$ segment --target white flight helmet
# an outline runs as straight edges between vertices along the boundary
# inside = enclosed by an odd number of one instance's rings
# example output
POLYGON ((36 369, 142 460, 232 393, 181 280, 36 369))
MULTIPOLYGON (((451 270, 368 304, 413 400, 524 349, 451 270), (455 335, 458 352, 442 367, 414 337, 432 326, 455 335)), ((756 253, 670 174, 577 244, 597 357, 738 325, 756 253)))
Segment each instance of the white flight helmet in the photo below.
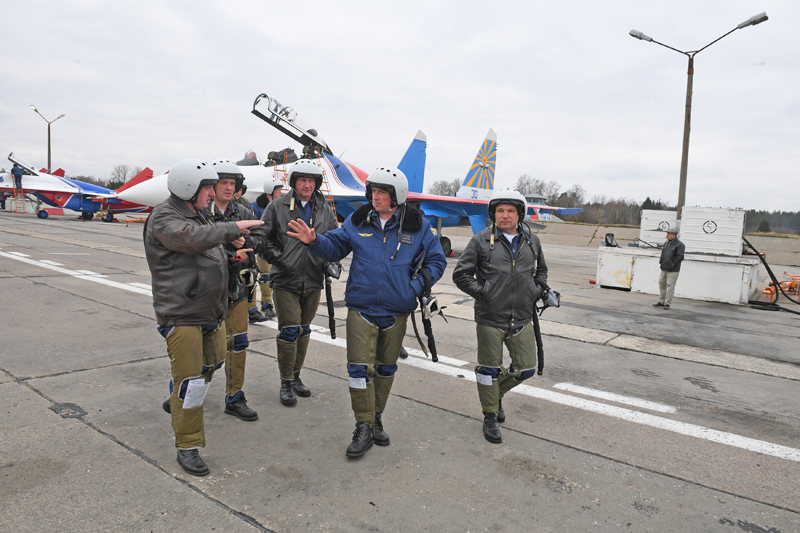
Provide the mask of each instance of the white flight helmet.
POLYGON ((189 158, 175 163, 171 168, 168 175, 168 188, 171 194, 182 200, 193 202, 197 199, 198 194, 201 188, 208 185, 212 185, 218 182, 218 175, 208 163, 199 159, 189 158))
POLYGON ((525 197, 520 193, 511 189, 503 189, 495 192, 489 202, 488 207, 488 214, 490 219, 495 223, 495 212, 498 205, 503 204, 510 204, 516 207, 519 217, 519 223, 527 216, 527 203, 525 197))
POLYGON ((315 180, 315 192, 321 187, 323 176, 321 167, 313 161, 307 159, 303 159, 292 164, 288 171, 289 188, 295 188, 296 179, 301 177, 312 178, 315 180))
POLYGON ((270 195, 274 195, 275 189, 279 188, 283 188, 284 182, 277 178, 272 178, 265 181, 263 188, 264 193, 270 195))
POLYGON ((230 178, 235 180, 235 192, 238 192, 242 187, 245 178, 240 169, 237 165, 228 159, 216 159, 211 163, 212 167, 215 171, 220 179, 230 178))
POLYGON ((392 202, 390 207, 394 207, 405 203, 408 195, 408 183, 405 174, 397 168, 389 167, 381 167, 372 172, 368 177, 365 184, 366 188, 366 197, 372 203, 372 194, 371 187, 376 187, 385 190, 390 194, 392 202))

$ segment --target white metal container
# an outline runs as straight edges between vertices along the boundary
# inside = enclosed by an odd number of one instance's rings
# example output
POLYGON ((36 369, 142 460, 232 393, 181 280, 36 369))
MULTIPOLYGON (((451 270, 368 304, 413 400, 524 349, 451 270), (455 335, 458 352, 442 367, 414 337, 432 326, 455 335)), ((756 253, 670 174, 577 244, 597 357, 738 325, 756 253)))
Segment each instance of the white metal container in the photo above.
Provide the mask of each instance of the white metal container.
POLYGON ((683 207, 679 238, 686 245, 686 253, 696 253, 722 255, 733 257, 741 257, 745 215, 745 211, 741 209, 732 209, 697 207, 683 207))
MULTIPOLYGON (((675 289, 675 297, 744 305, 755 295, 760 262, 758 258, 750 257, 729 257, 718 255, 696 254, 686 253, 675 289)), ((627 288, 634 292, 653 294, 659 294, 658 282, 660 271, 660 250, 656 249, 600 247, 598 255, 597 284, 603 287, 627 288)))
POLYGON ((677 211, 653 210, 643 210, 640 228, 640 241, 656 246, 662 245, 666 238, 666 232, 668 228, 676 226, 677 216, 677 211))
POLYGON ((619 288, 630 289, 632 284, 635 255, 626 253, 615 253, 615 251, 628 249, 609 247, 600 247, 600 251, 598 255, 597 276, 596 284, 602 287, 619 288))

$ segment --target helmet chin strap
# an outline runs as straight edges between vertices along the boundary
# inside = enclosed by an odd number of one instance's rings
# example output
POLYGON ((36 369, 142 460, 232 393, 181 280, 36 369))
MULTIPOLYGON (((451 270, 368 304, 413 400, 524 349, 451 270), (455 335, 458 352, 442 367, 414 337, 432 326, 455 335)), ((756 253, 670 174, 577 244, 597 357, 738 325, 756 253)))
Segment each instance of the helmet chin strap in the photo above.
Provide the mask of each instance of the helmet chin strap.
POLYGON ((405 216, 405 208, 399 209, 400 213, 399 219, 398 242, 397 247, 395 251, 389 259, 393 261, 399 251, 401 244, 401 239, 403 227, 403 224, 405 216))

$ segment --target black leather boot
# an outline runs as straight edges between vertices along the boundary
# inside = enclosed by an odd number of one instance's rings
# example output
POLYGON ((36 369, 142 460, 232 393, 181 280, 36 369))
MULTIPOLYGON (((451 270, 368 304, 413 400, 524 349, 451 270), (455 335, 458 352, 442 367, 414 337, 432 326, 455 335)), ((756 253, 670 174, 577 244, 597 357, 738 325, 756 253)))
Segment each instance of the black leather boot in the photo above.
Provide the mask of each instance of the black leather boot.
POLYGON ((272 304, 265 304, 267 305, 262 305, 262 312, 265 317, 269 320, 273 319, 277 317, 276 313, 272 304))
POLYGON ((269 320, 269 318, 263 315, 259 312, 257 308, 252 308, 248 313, 248 321, 251 323, 256 323, 263 322, 269 320))
POLYGON ((283 405, 290 406, 295 405, 297 401, 293 387, 293 379, 281 379, 280 397, 280 401, 283 405))
POLYGON ((484 417, 483 430, 486 440, 493 443, 501 443, 502 439, 498 423, 498 418, 496 413, 484 413, 484 417))
POLYGON ((199 454, 198 449, 190 449, 188 450, 178 449, 177 454, 177 461, 184 470, 188 473, 197 476, 204 476, 209 474, 210 470, 199 454))
POLYGON ((373 429, 373 436, 374 444, 381 446, 387 446, 391 443, 388 434, 384 430, 382 423, 382 413, 376 413, 375 418, 373 429))
POLYGON ((497 419, 498 423, 504 423, 506 419, 504 411, 502 405, 502 399, 497 402, 499 403, 499 407, 497 415, 497 419))
POLYGON ((242 420, 247 421, 254 421, 258 419, 257 412, 248 407, 244 393, 241 396, 236 402, 229 403, 226 396, 225 409, 225 413, 237 417, 242 420))
POLYGON ((373 431, 371 427, 365 423, 361 422, 356 422, 356 428, 353 433, 353 439, 346 452, 346 457, 361 457, 371 448, 374 442, 373 435, 373 431))
POLYGON ((300 372, 299 370, 294 371, 294 379, 292 382, 292 387, 296 395, 302 397, 308 397, 311 395, 311 391, 304 385, 299 376, 300 372))
POLYGON ((407 358, 409 354, 405 348, 401 346, 401 348, 399 356, 400 358, 405 359, 407 358))
POLYGON ((171 400, 172 399, 168 398, 163 402, 162 407, 163 409, 166 413, 171 414, 171 400))

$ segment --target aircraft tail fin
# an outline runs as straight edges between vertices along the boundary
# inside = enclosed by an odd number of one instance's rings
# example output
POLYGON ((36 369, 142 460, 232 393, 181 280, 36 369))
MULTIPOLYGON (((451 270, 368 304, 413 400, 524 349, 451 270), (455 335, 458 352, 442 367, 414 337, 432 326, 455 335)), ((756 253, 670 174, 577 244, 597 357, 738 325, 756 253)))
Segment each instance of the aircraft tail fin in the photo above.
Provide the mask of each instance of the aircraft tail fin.
POLYGON ((493 192, 495 176, 495 171, 497 155, 497 142, 496 133, 490 128, 471 166, 463 183, 456 196, 461 198, 480 199, 490 199, 493 192))
POLYGON ((424 184, 424 174, 426 159, 427 136, 420 130, 416 135, 402 159, 398 165, 398 167, 407 177, 410 192, 422 193, 424 184))
POLYGON ((121 187, 117 189, 117 193, 123 191, 133 186, 152 178, 154 174, 152 170, 147 167, 134 177, 126 182, 121 187))
MULTIPOLYGON (((58 169, 54 171, 49 173, 50 175, 60 177, 65 177, 66 175, 65 170, 61 168, 58 168, 58 169)), ((46 168, 42 168, 39 172, 41 174, 48 174, 48 172, 46 168)))

